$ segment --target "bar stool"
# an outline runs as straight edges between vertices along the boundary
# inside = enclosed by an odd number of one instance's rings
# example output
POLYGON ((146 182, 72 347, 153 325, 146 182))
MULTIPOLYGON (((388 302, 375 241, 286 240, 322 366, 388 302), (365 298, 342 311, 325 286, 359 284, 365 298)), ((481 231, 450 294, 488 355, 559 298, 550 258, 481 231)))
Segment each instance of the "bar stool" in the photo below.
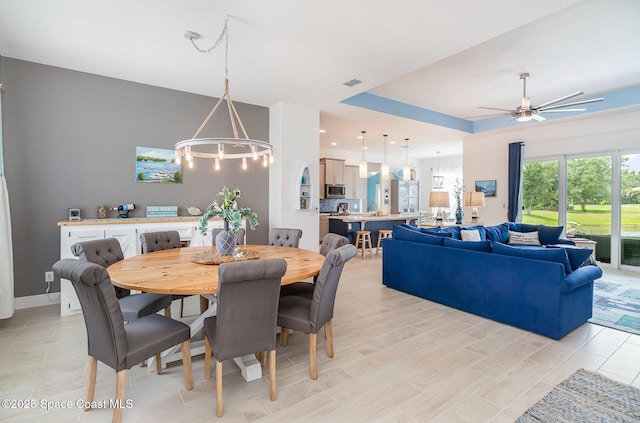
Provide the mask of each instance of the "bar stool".
POLYGON ((378 255, 378 252, 381 247, 381 242, 383 238, 393 237, 392 236, 392 230, 384 229, 382 229, 378 231, 378 235, 376 251, 376 255, 378 255))
POLYGON ((356 236, 355 247, 358 248, 359 244, 362 252, 362 258, 365 259, 365 249, 368 242, 368 244, 371 258, 373 257, 372 248, 372 244, 370 236, 372 232, 368 231, 361 230, 356 232, 356 236))

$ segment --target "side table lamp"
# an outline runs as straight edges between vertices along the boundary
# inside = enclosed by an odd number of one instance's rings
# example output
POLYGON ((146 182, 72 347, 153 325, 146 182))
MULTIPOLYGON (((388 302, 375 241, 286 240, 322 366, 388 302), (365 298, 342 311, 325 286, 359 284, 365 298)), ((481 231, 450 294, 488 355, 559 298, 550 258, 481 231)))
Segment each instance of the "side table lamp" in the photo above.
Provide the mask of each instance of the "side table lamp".
POLYGON ((442 214, 442 207, 449 208, 449 192, 445 191, 431 191, 429 199, 429 207, 433 207, 437 208, 436 218, 436 222, 442 223, 443 219, 442 214))
POLYGON ((478 211, 477 207, 485 207, 485 197, 484 192, 477 192, 469 192, 465 193, 465 206, 473 207, 472 212, 472 222, 478 222, 478 211))

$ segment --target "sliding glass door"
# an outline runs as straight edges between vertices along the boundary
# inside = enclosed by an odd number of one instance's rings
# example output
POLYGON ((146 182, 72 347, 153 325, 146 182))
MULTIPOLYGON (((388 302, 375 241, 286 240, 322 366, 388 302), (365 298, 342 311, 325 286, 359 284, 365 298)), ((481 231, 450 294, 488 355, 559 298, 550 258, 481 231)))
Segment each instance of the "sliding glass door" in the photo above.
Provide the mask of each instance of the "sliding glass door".
POLYGON ((613 152, 596 156, 579 156, 563 157, 525 162, 523 166, 522 189, 522 222, 527 223, 553 225, 564 225, 567 234, 596 241, 596 257, 599 262, 633 270, 640 270, 640 152, 626 153, 613 152))
POLYGON ((621 156, 620 206, 621 212, 620 220, 621 224, 621 228, 620 239, 621 243, 620 248, 621 264, 631 266, 640 267, 640 154, 627 154, 621 156))

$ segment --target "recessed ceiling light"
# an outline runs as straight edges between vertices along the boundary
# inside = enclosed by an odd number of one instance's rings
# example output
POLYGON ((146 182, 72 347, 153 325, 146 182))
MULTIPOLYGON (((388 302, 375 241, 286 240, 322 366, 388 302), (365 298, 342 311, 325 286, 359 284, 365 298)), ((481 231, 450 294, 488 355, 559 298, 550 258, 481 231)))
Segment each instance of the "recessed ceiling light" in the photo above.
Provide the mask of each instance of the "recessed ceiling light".
POLYGON ((337 145, 337 142, 331 142, 330 144, 333 146, 337 145))
POLYGON ((319 132, 322 133, 326 133, 326 130, 322 129, 320 129, 319 132))
POLYGON ((394 144, 397 142, 394 141, 390 141, 389 144, 394 144))
POLYGON ((369 148, 367 147, 362 147, 362 150, 366 150, 369 148))

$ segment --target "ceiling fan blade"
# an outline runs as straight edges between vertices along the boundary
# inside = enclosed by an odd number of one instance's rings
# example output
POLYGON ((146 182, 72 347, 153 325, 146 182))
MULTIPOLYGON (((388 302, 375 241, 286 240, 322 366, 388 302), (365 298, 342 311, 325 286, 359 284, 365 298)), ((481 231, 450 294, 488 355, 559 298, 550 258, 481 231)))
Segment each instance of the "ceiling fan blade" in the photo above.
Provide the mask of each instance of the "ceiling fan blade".
POLYGON ((551 113, 570 112, 583 112, 587 110, 585 108, 581 108, 579 109, 556 109, 540 110, 539 113, 551 113))
POLYGON ((512 111, 513 110, 507 109, 497 108, 489 107, 485 107, 479 106, 476 108, 492 110, 497 110, 511 113, 512 111))
POLYGON ((532 114, 532 119, 538 121, 543 121, 547 119, 538 114, 532 114))
POLYGON ((541 107, 536 108, 540 111, 545 111, 560 108, 573 106, 592 103, 597 102, 603 101, 605 99, 603 98, 594 98, 596 99, 591 99, 580 101, 568 103, 563 104, 549 107, 541 107))
POLYGON ((491 117, 502 116, 509 116, 512 114, 510 113, 496 113, 494 114, 482 115, 470 116, 463 118, 466 119, 485 118, 491 117))
POLYGON ((584 92, 580 91, 567 95, 553 100, 552 100, 534 107, 534 109, 539 109, 556 103, 561 102, 580 95, 584 94, 584 92))

